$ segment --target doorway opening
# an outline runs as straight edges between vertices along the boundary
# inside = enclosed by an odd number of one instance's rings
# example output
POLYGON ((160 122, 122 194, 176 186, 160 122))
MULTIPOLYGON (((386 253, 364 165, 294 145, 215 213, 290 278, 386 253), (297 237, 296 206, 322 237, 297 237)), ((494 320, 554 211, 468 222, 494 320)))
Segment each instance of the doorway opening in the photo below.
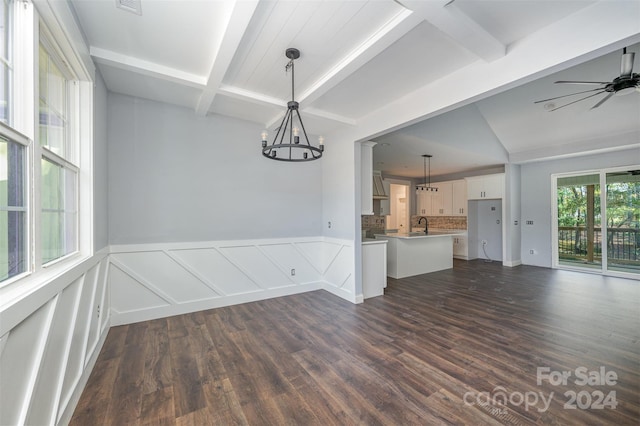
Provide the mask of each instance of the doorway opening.
POLYGON ((386 221, 386 226, 387 230, 397 230, 397 232, 410 232, 410 217, 409 192, 410 184, 400 183, 390 183, 389 192, 389 200, 390 204, 389 209, 390 213, 386 221))

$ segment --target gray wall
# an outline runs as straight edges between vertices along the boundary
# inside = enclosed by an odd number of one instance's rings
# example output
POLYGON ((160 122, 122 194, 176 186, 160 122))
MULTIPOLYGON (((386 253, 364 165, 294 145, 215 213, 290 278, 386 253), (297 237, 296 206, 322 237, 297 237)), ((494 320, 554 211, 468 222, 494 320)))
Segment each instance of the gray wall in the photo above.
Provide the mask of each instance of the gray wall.
POLYGON ((108 156, 107 131, 107 103, 108 93, 103 80, 99 72, 96 72, 95 80, 94 99, 94 135, 93 158, 94 180, 93 184, 94 188, 94 250, 98 251, 109 244, 108 225, 108 169, 107 160, 108 156))
POLYGON ((551 175, 557 173, 584 171, 613 167, 640 164, 640 149, 630 149, 616 152, 525 164, 521 165, 521 221, 522 237, 521 254, 523 264, 552 267, 552 202, 551 175), (533 221, 533 225, 527 225, 526 221, 533 221), (533 248, 536 254, 529 254, 533 248))
POLYGON ((491 259, 497 261, 502 261, 503 257, 502 249, 503 245, 502 224, 502 199, 490 199, 488 200, 470 200, 468 203, 468 240, 469 258, 491 259), (483 248, 482 241, 487 240, 487 245, 483 248))
POLYGON ((266 159, 260 153, 260 137, 261 127, 255 124, 227 117, 215 116, 200 117, 188 109, 111 93, 108 98, 109 244, 120 244, 315 236, 322 234, 322 161, 288 163, 266 159))

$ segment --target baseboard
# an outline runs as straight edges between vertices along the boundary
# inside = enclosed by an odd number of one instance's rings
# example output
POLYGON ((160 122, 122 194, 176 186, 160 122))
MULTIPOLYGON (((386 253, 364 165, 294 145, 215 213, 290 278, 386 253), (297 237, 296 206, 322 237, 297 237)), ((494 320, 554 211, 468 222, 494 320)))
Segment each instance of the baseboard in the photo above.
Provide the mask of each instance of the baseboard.
POLYGON ((358 296, 342 288, 337 287, 333 285, 328 282, 324 282, 323 289, 343 299, 355 304, 364 302, 363 295, 358 295, 363 299, 359 300, 358 296))
POLYGON ((516 260, 512 261, 505 261, 504 260, 503 265, 509 267, 514 267, 518 266, 522 264, 522 261, 520 260, 516 260))
POLYGON ((58 419, 56 425, 68 425, 71 419, 92 372, 97 361, 98 357, 105 342, 111 325, 109 322, 105 327, 102 328, 103 332, 101 337, 86 365, 80 378, 64 410, 58 419))
POLYGON ((296 285, 229 296, 208 299, 204 300, 165 306, 151 308, 127 312, 119 312, 112 310, 111 315, 111 325, 114 326, 127 324, 184 314, 239 304, 252 302, 318 290, 325 288, 324 282, 314 282, 302 285, 296 285))

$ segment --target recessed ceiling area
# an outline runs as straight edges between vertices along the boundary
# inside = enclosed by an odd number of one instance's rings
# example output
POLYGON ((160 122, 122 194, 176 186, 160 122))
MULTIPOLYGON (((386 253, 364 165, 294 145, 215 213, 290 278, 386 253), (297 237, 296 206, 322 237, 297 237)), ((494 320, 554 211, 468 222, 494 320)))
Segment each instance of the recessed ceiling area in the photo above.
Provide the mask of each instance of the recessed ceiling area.
POLYGON ((638 135, 639 95, 614 96, 597 110, 588 110, 593 104, 587 101, 550 113, 534 101, 570 93, 575 88, 552 83, 557 80, 609 80, 619 75, 621 48, 626 46, 640 54, 640 3, 632 0, 570 0, 559 2, 544 0, 356 0, 340 1, 298 0, 140 1, 140 15, 119 8, 114 0, 70 0, 98 68, 109 91, 190 108, 198 115, 217 114, 258 123, 270 132, 277 128, 291 98, 291 78, 285 71, 285 49, 292 46, 302 51, 295 68, 295 95, 309 135, 345 134, 354 129, 373 127, 373 140, 389 144, 391 154, 383 154, 379 147, 374 149, 374 159, 386 174, 419 177, 422 173, 421 154, 433 154, 433 174, 437 175, 544 158, 545 153, 560 155, 625 147, 638 135))

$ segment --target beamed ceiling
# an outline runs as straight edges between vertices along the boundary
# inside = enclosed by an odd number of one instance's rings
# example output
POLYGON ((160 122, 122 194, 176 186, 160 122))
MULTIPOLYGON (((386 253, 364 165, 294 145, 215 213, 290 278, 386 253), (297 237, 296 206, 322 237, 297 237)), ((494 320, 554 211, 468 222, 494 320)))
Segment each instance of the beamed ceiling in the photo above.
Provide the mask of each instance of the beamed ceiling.
POLYGON ((265 0, 141 0, 141 15, 117 8, 115 0, 70 0, 95 61, 109 91, 190 108, 199 115, 218 114, 259 123, 272 132, 278 125, 290 96, 290 76, 285 73, 285 48, 296 47, 302 52, 296 64, 296 96, 308 133, 327 136, 351 127, 377 125, 370 139, 379 142, 374 151, 374 167, 394 176, 419 177, 422 173, 421 153, 433 154, 432 173, 438 175, 511 163, 637 146, 640 139, 640 92, 625 96, 614 96, 601 107, 591 110, 598 97, 550 113, 547 103, 533 104, 537 100, 584 90, 584 86, 556 85, 555 80, 582 80, 609 81, 618 76, 623 46, 638 54, 635 72, 640 70, 640 2, 634 0, 428 0, 269 1, 265 0))

